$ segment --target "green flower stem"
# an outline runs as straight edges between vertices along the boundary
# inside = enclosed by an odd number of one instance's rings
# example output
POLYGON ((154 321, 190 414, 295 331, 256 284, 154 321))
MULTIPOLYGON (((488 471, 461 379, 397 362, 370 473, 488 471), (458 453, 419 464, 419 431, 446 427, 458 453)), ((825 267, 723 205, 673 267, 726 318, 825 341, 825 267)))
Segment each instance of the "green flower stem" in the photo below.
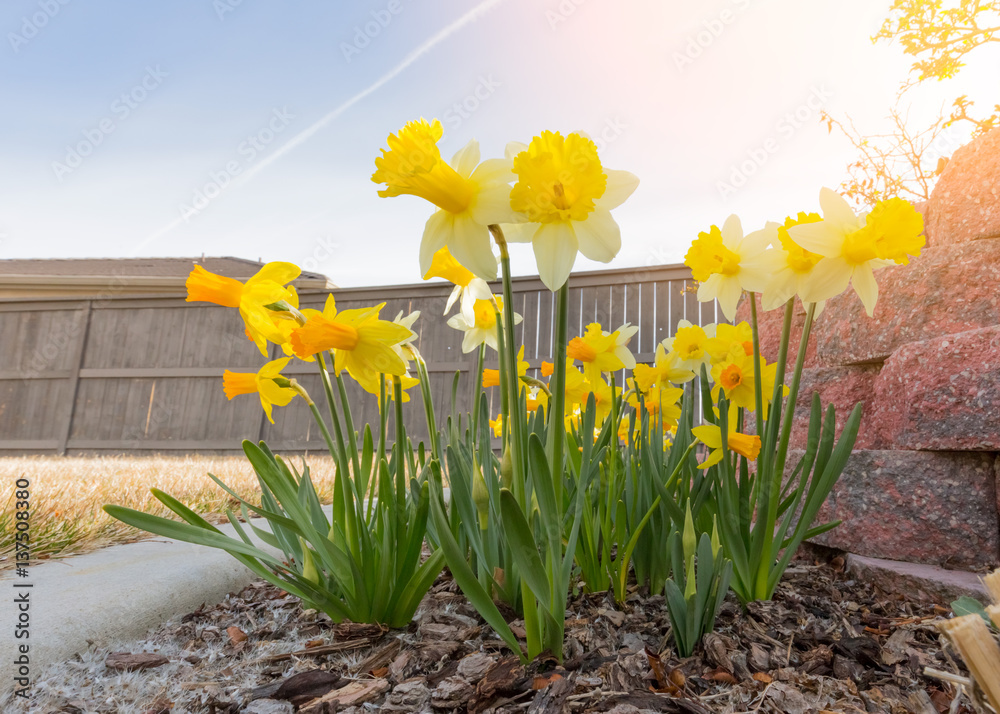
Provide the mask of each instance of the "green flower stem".
POLYGON ((340 427, 339 414, 336 405, 328 370, 322 353, 317 353, 316 358, 328 404, 337 444, 337 452, 331 451, 331 455, 337 460, 339 469, 346 475, 349 471, 348 462, 346 456, 346 449, 344 445, 343 435, 340 427))
MULTIPOLYGON (((519 384, 517 377, 517 351, 515 347, 514 316, 509 254, 506 241, 499 225, 493 224, 488 227, 500 251, 503 286, 504 309, 502 313, 506 347, 506 369, 508 373, 509 411, 507 415, 511 423, 510 428, 514 484, 521 490, 522 499, 524 494, 526 436, 524 432, 524 416, 520 413, 519 384)), ((523 507, 530 505, 522 502, 523 507)))
POLYGON ((485 341, 478 349, 477 369, 474 382, 472 386, 473 390, 473 432, 475 443, 478 443, 481 402, 483 391, 482 384, 486 346, 485 341))
POLYGON ((756 293, 749 291, 748 296, 750 300, 751 314, 752 335, 754 354, 754 362, 755 388, 756 433, 759 437, 763 437, 763 404, 762 383, 763 385, 760 349, 757 311, 756 302, 756 293))
MULTIPOLYGON (((335 497, 334 516, 340 518, 344 524, 344 531, 346 542, 351 548, 353 557, 359 557, 357 550, 359 535, 357 516, 352 501, 354 487, 346 452, 343 434, 333 393, 332 385, 322 352, 316 354, 316 360, 320 371, 330 410, 338 454, 330 453, 338 462, 337 477, 335 485, 335 497)), ((336 359, 331 351, 331 361, 336 359)))
POLYGON ((357 434, 354 428, 352 413, 342 374, 338 373, 336 379, 343 409, 343 415, 345 422, 345 426, 350 442, 350 456, 353 468, 354 479, 356 480, 362 477, 358 453, 357 434))
MULTIPOLYGON (((786 371, 788 347, 793 316, 794 298, 786 303, 777 363, 774 389, 772 397, 772 408, 776 406, 782 410, 776 413, 780 416, 784 412, 781 408, 784 383, 786 371)), ((767 433, 761 437, 765 438, 767 452, 765 455, 766 465, 770 467, 771 459, 774 455, 773 451, 778 432, 780 418, 771 418, 767 425, 767 433)))
POLYGON ((443 457, 432 396, 430 390, 430 379, 426 364, 421 355, 415 348, 410 346, 416 364, 420 383, 422 399, 424 406, 432 454, 439 462, 443 464, 443 457))
POLYGON ((550 467, 556 494, 556 504, 562 504, 562 468, 565 437, 565 426, 563 420, 565 404, 566 362, 568 310, 568 281, 557 292, 555 335, 554 378, 551 391, 548 419, 548 442, 550 461, 550 467))
POLYGON ((402 387, 400 377, 393 375, 393 382, 396 426, 395 431, 394 447, 396 452, 396 511, 398 532, 405 532, 406 520, 406 461, 404 452, 406 439, 405 429, 403 421, 402 398, 402 387))
MULTIPOLYGON (((786 411, 783 415, 781 435, 771 474, 761 474, 767 491, 766 496, 762 493, 762 501, 767 510, 765 523, 773 526, 776 520, 780 490, 774 486, 780 483, 783 475, 799 390, 801 375, 816 307, 815 303, 810 303, 807 312, 791 382, 786 411)), ((768 585, 770 570, 773 564, 768 555, 771 551, 774 534, 772 528, 764 532, 764 539, 755 586, 755 599, 768 599, 768 585)))

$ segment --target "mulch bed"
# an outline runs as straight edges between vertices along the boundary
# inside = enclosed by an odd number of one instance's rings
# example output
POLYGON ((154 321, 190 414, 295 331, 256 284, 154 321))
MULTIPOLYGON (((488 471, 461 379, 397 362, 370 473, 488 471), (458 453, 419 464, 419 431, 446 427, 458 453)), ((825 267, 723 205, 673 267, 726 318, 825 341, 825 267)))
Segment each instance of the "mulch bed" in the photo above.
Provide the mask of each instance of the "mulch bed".
POLYGON ((744 613, 730 594, 715 628, 689 659, 677 659, 663 598, 634 592, 620 609, 607 594, 577 595, 570 604, 564 665, 544 657, 524 668, 499 642, 446 575, 438 579, 408 630, 389 631, 378 626, 331 622, 325 615, 301 609, 297 600, 263 583, 253 584, 216 607, 204 607, 168 625, 126 653, 95 649, 46 673, 36 685, 32 711, 257 714, 383 711, 392 712, 599 712, 758 713, 855 712, 974 712, 969 699, 952 685, 923 675, 925 666, 967 677, 956 655, 946 649, 932 622, 951 613, 943 606, 916 604, 852 579, 843 572, 842 559, 824 563, 797 561, 783 580, 772 603, 752 603, 744 613))

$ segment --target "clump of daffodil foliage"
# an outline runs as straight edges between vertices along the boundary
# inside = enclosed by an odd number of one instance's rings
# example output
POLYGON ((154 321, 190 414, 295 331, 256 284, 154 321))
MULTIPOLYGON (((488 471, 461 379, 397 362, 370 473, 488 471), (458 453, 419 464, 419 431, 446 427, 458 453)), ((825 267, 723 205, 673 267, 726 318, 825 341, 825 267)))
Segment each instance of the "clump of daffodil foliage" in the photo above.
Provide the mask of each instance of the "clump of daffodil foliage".
POLYGON ((820 508, 847 463, 860 423, 860 405, 851 412, 835 440, 833 408, 812 400, 806 451, 790 465, 788 447, 810 331, 826 300, 853 286, 870 316, 878 295, 873 271, 918 256, 924 243, 922 218, 909 203, 892 198, 860 217, 833 190, 820 191, 820 214, 803 212, 745 235, 736 215, 698 235, 686 255, 702 301, 716 300, 731 323, 741 298, 749 296, 751 321, 734 324, 679 324, 674 335, 657 345, 651 363, 639 364, 629 347, 637 327, 589 324, 581 335, 568 335, 568 288, 576 255, 609 263, 621 249, 621 231, 611 213, 638 188, 635 175, 605 167, 594 142, 582 134, 544 131, 526 143, 508 143, 504 157, 481 160, 479 144, 472 140, 447 162, 440 154, 441 122, 420 119, 390 135, 372 176, 384 198, 412 194, 434 205, 418 247, 419 275, 455 284, 444 310, 450 326, 463 332, 462 350, 479 354, 470 418, 439 425, 413 327, 418 314, 382 319, 382 305, 338 311, 332 294, 322 310, 301 309, 292 283, 300 269, 290 263, 269 263, 245 283, 195 267, 188 280, 188 299, 239 309, 248 334, 266 358, 273 342, 286 354, 251 373, 224 373, 226 397, 256 393, 268 417, 299 396, 311 410, 337 466, 334 499, 328 511, 317 498, 308 473, 261 444, 243 443, 261 483, 260 504, 240 500, 242 515, 264 517, 267 529, 229 513, 238 538, 226 536, 167 494, 154 493, 183 520, 169 520, 109 505, 111 515, 146 530, 226 550, 259 575, 334 618, 404 627, 445 563, 462 591, 511 650, 527 661, 547 651, 561 661, 567 600, 573 588, 610 592, 623 603, 631 581, 666 596, 677 647, 686 656, 714 623, 715 613, 730 587, 741 602, 770 598, 799 543, 838 524, 813 524, 820 508), (553 354, 536 380, 515 337, 509 244, 530 242, 542 283, 556 294, 553 354), (351 379, 379 399, 380 423, 363 426, 359 446, 344 379, 351 379), (408 389, 419 384, 431 443, 416 450, 406 436, 403 411, 408 389), (758 299, 763 309, 785 311, 779 352, 769 360, 761 353, 757 327, 758 299), (292 360, 310 362, 322 377, 326 416, 298 382, 281 374, 292 360), (800 299, 807 312, 798 351, 788 370, 792 309, 800 299), (502 613, 513 611, 523 620, 526 639, 519 642, 502 613), (494 417, 483 395, 499 389, 500 412, 494 417), (386 439, 391 410, 396 431, 391 449, 386 439), (499 274, 503 292, 494 295, 487 282, 499 274))

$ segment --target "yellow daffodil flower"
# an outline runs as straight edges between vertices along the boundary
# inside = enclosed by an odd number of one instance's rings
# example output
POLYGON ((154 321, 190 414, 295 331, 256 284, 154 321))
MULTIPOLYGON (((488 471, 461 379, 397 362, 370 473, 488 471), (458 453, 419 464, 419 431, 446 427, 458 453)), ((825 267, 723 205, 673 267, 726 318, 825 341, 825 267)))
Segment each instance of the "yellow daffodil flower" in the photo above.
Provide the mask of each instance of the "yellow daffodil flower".
MULTIPOLYGON (((410 401, 410 396, 407 391, 420 383, 419 379, 407 373, 399 377, 401 386, 401 402, 406 403, 410 401)), ((378 380, 366 380, 363 382, 359 381, 359 383, 366 392, 381 397, 380 384, 378 380)), ((390 401, 395 401, 395 389, 392 375, 384 374, 381 376, 385 383, 386 394, 390 401)))
MULTIPOLYGON (((497 312, 495 308, 499 307, 501 316, 504 307, 502 297, 494 296, 493 300, 487 299, 478 299, 474 301, 473 312, 473 320, 469 321, 463 311, 451 317, 446 323, 451 327, 464 332, 462 347, 464 353, 470 353, 484 343, 493 349, 498 351, 497 332, 497 312)), ((519 314, 514 313, 514 325, 519 324, 522 319, 519 314)))
POLYGON ((235 396, 255 393, 259 395, 261 404, 269 421, 273 424, 272 406, 287 406, 298 392, 288 387, 280 387, 274 380, 292 358, 288 357, 268 362, 256 373, 237 373, 225 369, 223 376, 223 386, 227 399, 232 400, 235 396))
POLYGON ((686 320, 679 320, 675 335, 662 343, 668 352, 676 357, 676 367, 689 370, 699 376, 702 365, 710 366, 712 357, 709 348, 709 339, 716 337, 716 324, 701 326, 695 325, 686 320))
POLYGON ((708 339, 705 349, 709 352, 713 365, 725 359, 733 349, 740 348, 748 356, 753 356, 753 334, 751 325, 744 321, 734 325, 724 323, 716 326, 715 336, 708 339))
POLYGON ((473 140, 455 154, 450 163, 443 161, 437 144, 443 133, 441 122, 421 120, 408 122, 399 132, 387 138, 388 150, 381 149, 382 155, 375 160, 377 171, 371 176, 374 183, 387 185, 379 194, 382 198, 407 194, 422 197, 439 208, 427 222, 420 247, 420 269, 423 276, 430 272, 435 253, 446 245, 459 263, 481 278, 494 279, 497 273, 497 262, 491 246, 487 225, 514 222, 516 218, 510 207, 511 160, 493 159, 480 163, 479 143, 473 140))
POLYGON ((739 218, 733 214, 725 222, 721 230, 716 226, 712 226, 709 232, 700 233, 685 256, 685 264, 691 268, 694 279, 699 282, 698 299, 703 302, 717 299, 720 307, 728 320, 734 321, 738 304, 744 290, 759 292, 767 285, 770 275, 756 264, 754 259, 764 252, 770 241, 766 231, 757 231, 744 236, 739 218))
POLYGON ((503 422, 503 417, 502 413, 497 416, 496 420, 490 419, 489 424, 493 432, 495 438, 500 438, 502 434, 503 422))
POLYGON ((540 370, 542 377, 550 377, 554 372, 554 363, 545 361, 543 360, 541 364, 540 370))
POLYGON ((576 408, 586 404, 587 396, 590 391, 590 386, 583 373, 578 369, 574 367, 572 358, 567 358, 566 365, 565 406, 566 413, 571 413, 576 408))
POLYGON ((624 368, 633 369, 636 365, 635 358, 626 346, 638 330, 638 326, 631 326, 627 323, 612 333, 604 332, 599 323, 590 323, 583 336, 574 338, 567 344, 567 356, 582 362, 584 373, 589 382, 596 383, 601 380, 601 374, 614 372, 624 368))
MULTIPOLYGON (((595 424, 600 426, 610 413, 613 405, 613 398, 619 395, 621 391, 621 387, 616 387, 613 393, 611 386, 602 379, 598 378, 598 380, 592 382, 588 381, 589 387, 589 392, 593 394, 595 399, 595 411, 596 417, 595 424)), ((580 406, 585 406, 587 402, 586 397, 580 406)))
MULTIPOLYGON (((483 388, 487 388, 500 385, 500 371, 497 369, 485 368, 483 371, 483 377, 482 384, 483 388)), ((523 359, 524 351, 524 346, 522 345, 519 350, 517 357, 517 363, 518 377, 524 377, 529 367, 528 363, 523 359)))
POLYGON ((532 242, 540 279, 552 291, 558 290, 568 279, 578 251, 591 260, 608 263, 617 255, 621 246, 620 228, 609 212, 631 196, 638 184, 638 178, 626 171, 614 171, 603 167, 594 141, 578 133, 565 135, 545 130, 513 157, 513 169, 518 179, 510 194, 510 206, 521 215, 522 228, 506 231, 509 242, 532 242))
MULTIPOLYGON (((692 434, 710 449, 709 455, 702 464, 698 465, 698 469, 706 469, 720 462, 723 457, 721 428, 713 423, 692 428, 692 434)), ((761 441, 759 436, 740 433, 736 431, 736 422, 735 418, 728 419, 727 440, 728 449, 752 461, 757 459, 761 448, 761 441)))
POLYGON ((764 287, 761 297, 761 303, 764 310, 770 310, 780 307, 797 295, 801 295, 812 278, 813 269, 824 256, 807 250, 794 241, 788 231, 792 227, 809 223, 817 223, 822 220, 818 213, 799 212, 796 218, 787 217, 782 225, 770 221, 764 229, 773 247, 747 262, 754 268, 769 273, 771 277, 764 287))
POLYGON ((803 223, 788 228, 789 237, 807 251, 823 256, 814 266, 807 281, 800 286, 800 296, 804 302, 820 302, 841 293, 850 285, 860 297, 868 315, 872 317, 878 294, 878 287, 873 271, 894 264, 907 264, 910 256, 918 256, 925 243, 922 216, 908 201, 897 198, 879 202, 867 216, 856 215, 847 202, 835 191, 825 188, 820 191, 820 204, 824 215, 821 222, 803 223))
POLYGON ((268 356, 268 340, 282 346, 288 343, 290 333, 297 326, 294 321, 285 319, 263 306, 284 300, 294 307, 298 308, 298 297, 294 287, 285 285, 296 279, 302 273, 299 267, 287 262, 272 262, 266 264, 253 276, 244 283, 206 270, 200 265, 194 266, 186 281, 187 294, 186 302, 208 302, 222 306, 238 308, 245 323, 247 336, 253 341, 264 356, 268 356))
POLYGON ((453 283, 455 287, 450 294, 443 314, 447 315, 456 301, 460 300, 460 309, 467 322, 471 323, 475 321, 474 303, 478 300, 490 300, 492 293, 486 281, 478 277, 454 259, 446 245, 434 254, 430 268, 423 276, 424 281, 437 277, 453 283))
POLYGON ((637 364, 633 369, 633 374, 637 387, 644 392, 648 391, 655 386, 662 387, 672 384, 682 384, 692 380, 695 376, 694 372, 680 365, 678 353, 668 351, 664 343, 660 343, 655 350, 654 365, 637 364))
MULTIPOLYGON (((713 399, 718 400, 718 393, 721 388, 732 405, 752 411, 756 409, 756 398, 754 371, 754 356, 746 354, 742 346, 736 345, 725 358, 712 367, 711 375, 714 383, 712 391, 713 399)), ((768 364, 761 356, 761 379, 763 418, 767 419, 770 398, 773 393, 777 367, 776 363, 768 364)))
POLYGON ((642 391, 642 400, 637 392, 633 392, 628 398, 629 404, 636 409, 644 408, 646 412, 650 414, 651 420, 659 414, 662 428, 676 427, 681 413, 681 408, 679 402, 683 394, 683 389, 674 387, 657 385, 651 389, 642 391))
POLYGON ((369 392, 376 393, 381 373, 403 377, 406 372, 406 361, 396 352, 395 347, 412 339, 413 332, 403 325, 379 319, 379 313, 384 303, 374 307, 337 311, 334 296, 329 294, 323 311, 303 310, 307 322, 292 332, 290 340, 296 356, 305 357, 333 349, 335 357, 334 370, 338 373, 343 368, 369 392))
POLYGON ((529 389, 526 394, 526 407, 528 412, 533 413, 540 407, 547 409, 548 405, 548 394, 543 390, 537 387, 529 389))

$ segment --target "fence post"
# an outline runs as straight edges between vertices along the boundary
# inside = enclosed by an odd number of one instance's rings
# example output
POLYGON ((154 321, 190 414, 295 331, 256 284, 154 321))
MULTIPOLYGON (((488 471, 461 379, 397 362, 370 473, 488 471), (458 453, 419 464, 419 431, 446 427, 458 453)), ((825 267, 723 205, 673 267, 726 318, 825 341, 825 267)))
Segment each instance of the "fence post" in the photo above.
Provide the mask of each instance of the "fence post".
POLYGON ((62 456, 66 454, 67 448, 72 426, 78 392, 79 380, 84 358, 93 302, 88 299, 82 311, 82 316, 77 318, 82 324, 71 365, 71 374, 69 380, 69 392, 63 430, 58 449, 58 454, 62 456))

